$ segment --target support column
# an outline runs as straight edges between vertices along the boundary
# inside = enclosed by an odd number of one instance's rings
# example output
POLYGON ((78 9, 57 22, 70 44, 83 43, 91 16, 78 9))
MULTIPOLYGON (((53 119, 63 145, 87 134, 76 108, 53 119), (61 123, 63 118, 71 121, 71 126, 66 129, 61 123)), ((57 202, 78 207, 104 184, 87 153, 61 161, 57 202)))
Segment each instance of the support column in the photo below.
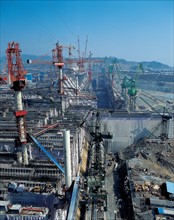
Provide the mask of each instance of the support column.
POLYGON ((28 159, 27 146, 27 144, 22 144, 22 153, 23 163, 24 165, 28 165, 29 164, 28 159))
POLYGON ((79 105, 79 99, 78 95, 79 91, 78 93, 79 88, 78 77, 78 75, 76 75, 76 97, 77 105, 79 105))
POLYGON ((59 93, 62 94, 63 94, 63 77, 62 68, 59 68, 59 93))
MULTIPOLYGON (((18 120, 20 132, 20 138, 19 136, 21 143, 22 141, 22 150, 21 148, 22 154, 22 160, 24 165, 28 165, 28 159, 27 146, 25 142, 27 141, 26 139, 26 135, 25 126, 24 117, 19 117, 18 120)), ((21 90, 19 91, 15 91, 16 105, 16 107, 17 111, 21 111, 23 110, 22 99, 22 94, 21 90)), ((20 162, 19 160, 18 162, 20 162)))
POLYGON ((64 116, 65 108, 65 97, 63 95, 60 97, 61 103, 61 115, 64 116))
POLYGON ((22 153, 21 152, 17 152, 17 162, 20 164, 22 164, 22 153))
POLYGON ((16 103, 17 111, 22 110, 23 110, 22 101, 22 92, 20 91, 15 91, 16 103))
POLYGON ((66 188, 69 188, 70 187, 72 182, 71 171, 71 156, 70 141, 70 131, 68 130, 64 130, 63 135, 64 151, 64 156, 65 172, 65 180, 66 188))
POLYGON ((30 142, 28 146, 29 155, 29 159, 32 160, 33 159, 32 156, 32 147, 30 142))

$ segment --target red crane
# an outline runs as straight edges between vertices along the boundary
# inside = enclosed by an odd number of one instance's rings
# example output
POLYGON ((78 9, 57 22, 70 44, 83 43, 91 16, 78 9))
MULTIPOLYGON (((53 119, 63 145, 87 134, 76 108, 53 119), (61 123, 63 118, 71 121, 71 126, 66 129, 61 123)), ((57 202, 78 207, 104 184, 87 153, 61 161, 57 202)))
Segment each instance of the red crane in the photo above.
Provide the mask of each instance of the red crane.
POLYGON ((7 56, 8 68, 8 72, 12 85, 11 90, 12 88, 15 92, 16 104, 16 109, 15 114, 17 122, 18 133, 18 137, 16 140, 16 144, 18 147, 22 147, 23 157, 23 162, 24 164, 28 164, 27 150, 26 145, 27 141, 26 126, 26 122, 25 117, 27 113, 27 111, 23 110, 22 97, 22 89, 25 87, 26 83, 25 74, 28 72, 24 70, 22 63, 22 60, 20 56, 21 51, 19 47, 19 44, 14 42, 8 44, 8 47, 6 51, 7 56))
MULTIPOLYGON (((71 46, 67 46, 59 45, 59 43, 56 43, 56 48, 52 50, 52 55, 53 65, 57 66, 59 70, 59 87, 58 92, 61 96, 64 92, 63 91, 63 80, 66 80, 63 77, 62 68, 64 65, 62 52, 64 47, 69 49, 69 58, 72 55, 71 52, 72 49, 76 49, 74 47, 70 45, 71 46)), ((70 59, 69 60, 68 64, 70 65, 71 64, 70 59)))
POLYGON ((96 59, 91 59, 92 54, 90 51, 89 59, 88 63, 89 63, 88 69, 89 67, 88 72, 88 81, 92 81, 92 77, 93 73, 92 68, 92 63, 101 63, 104 61, 96 59))
POLYGON ((27 63, 40 64, 44 64, 53 65, 57 67, 58 67, 59 73, 59 84, 58 93, 61 95, 63 95, 63 80, 65 80, 65 78, 63 78, 62 68, 64 65, 65 64, 69 64, 69 67, 72 64, 71 59, 70 60, 72 54, 71 50, 76 48, 75 47, 70 45, 68 46, 61 45, 58 43, 56 43, 56 47, 52 50, 52 61, 38 60, 27 60, 27 63), (69 52, 69 58, 67 62, 65 61, 64 63, 63 58, 63 48, 67 48, 69 52))
POLYGON ((59 94, 63 94, 63 80, 62 67, 64 66, 63 59, 62 51, 63 49, 61 45, 60 46, 58 42, 56 45, 56 48, 52 50, 52 52, 53 64, 58 67, 59 71, 59 87, 58 92, 59 94))

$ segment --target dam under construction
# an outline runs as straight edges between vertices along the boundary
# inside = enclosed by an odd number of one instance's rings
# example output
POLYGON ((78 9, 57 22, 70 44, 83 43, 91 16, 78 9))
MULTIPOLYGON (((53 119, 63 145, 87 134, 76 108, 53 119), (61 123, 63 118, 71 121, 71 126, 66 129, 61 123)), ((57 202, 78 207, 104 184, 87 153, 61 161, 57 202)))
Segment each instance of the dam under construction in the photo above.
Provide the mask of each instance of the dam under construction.
POLYGON ((25 71, 23 65, 24 61, 20 55, 19 43, 11 42, 6 50, 8 71, 1 74, 0 95, 0 220, 80 220, 126 220, 174 219, 174 213, 174 105, 172 72, 163 74, 163 80, 167 86, 168 93, 163 92, 159 83, 152 82, 153 88, 148 85, 156 72, 147 73, 140 63, 134 72, 122 70, 115 58, 111 60, 91 58, 87 60, 73 59, 67 60, 63 58, 63 51, 64 47, 57 43, 52 52, 52 61, 26 60, 25 71), (76 67, 72 66, 75 61, 76 67), (50 65, 54 67, 51 71, 50 65))

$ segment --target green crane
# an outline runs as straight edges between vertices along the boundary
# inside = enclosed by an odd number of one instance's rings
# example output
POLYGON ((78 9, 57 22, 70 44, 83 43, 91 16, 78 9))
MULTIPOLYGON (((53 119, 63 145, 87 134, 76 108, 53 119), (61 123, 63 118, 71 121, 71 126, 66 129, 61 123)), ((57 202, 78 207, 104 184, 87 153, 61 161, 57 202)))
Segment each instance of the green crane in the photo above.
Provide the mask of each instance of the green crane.
POLYGON ((112 63, 113 64, 110 64, 108 68, 108 72, 109 78, 111 78, 112 88, 114 84, 114 80, 115 68, 116 62, 116 58, 115 58, 112 63), (112 77, 110 77, 110 76, 111 76, 112 77))
POLYGON ((144 72, 144 70, 142 65, 141 62, 138 66, 135 76, 131 79, 130 78, 130 82, 128 84, 129 89, 128 90, 129 99, 130 109, 133 110, 135 109, 136 100, 137 92, 138 94, 137 83, 138 77, 140 72, 144 72))

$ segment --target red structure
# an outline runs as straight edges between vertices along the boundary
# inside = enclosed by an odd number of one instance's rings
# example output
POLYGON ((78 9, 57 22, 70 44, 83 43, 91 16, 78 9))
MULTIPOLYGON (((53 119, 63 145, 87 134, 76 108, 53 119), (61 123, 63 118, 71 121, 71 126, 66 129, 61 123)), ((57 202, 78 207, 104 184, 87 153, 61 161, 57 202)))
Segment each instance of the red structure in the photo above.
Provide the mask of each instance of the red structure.
POLYGON ((21 49, 20 51, 19 46, 19 44, 14 42, 8 44, 8 47, 6 51, 7 55, 8 67, 8 73, 10 76, 11 82, 19 81, 23 81, 25 80, 24 75, 28 72, 23 69, 22 60, 20 56, 21 49))
POLYGON ((59 71, 59 86, 58 93, 62 95, 63 93, 63 79, 62 68, 64 65, 63 60, 62 49, 63 51, 63 46, 62 46, 57 43, 56 46, 56 48, 52 50, 52 54, 53 64, 58 67, 59 71))
POLYGON ((15 91, 16 103, 16 110, 15 114, 17 121, 18 135, 17 142, 17 146, 21 146, 23 144, 27 142, 26 127, 26 122, 25 117, 27 113, 27 111, 23 110, 22 101, 22 94, 21 92, 23 88, 24 88, 26 84, 26 80, 24 77, 27 72, 28 71, 25 71, 22 64, 22 60, 20 56, 20 53, 21 51, 19 47, 19 44, 14 42, 8 44, 8 47, 6 51, 7 55, 8 69, 8 74, 9 74, 12 86, 11 89, 13 89, 15 91))

